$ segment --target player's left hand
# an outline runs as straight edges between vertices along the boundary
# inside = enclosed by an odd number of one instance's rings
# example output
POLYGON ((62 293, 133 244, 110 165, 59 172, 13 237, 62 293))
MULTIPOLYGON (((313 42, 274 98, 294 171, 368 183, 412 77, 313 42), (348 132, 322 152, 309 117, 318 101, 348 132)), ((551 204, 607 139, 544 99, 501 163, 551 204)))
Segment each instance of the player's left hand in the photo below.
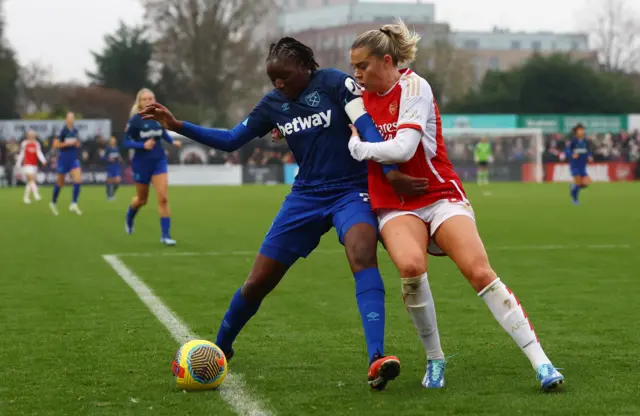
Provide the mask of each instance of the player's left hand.
POLYGON ((174 140, 173 142, 173 146, 179 149, 183 146, 182 145, 181 141, 177 140, 174 140))
POLYGON ((387 179, 394 190, 399 197, 403 195, 414 196, 424 195, 428 189, 428 178, 418 178, 407 175, 399 171, 395 170, 386 174, 387 179))
POLYGON ((594 161, 593 157, 589 157, 588 160, 589 163, 593 163, 594 161))

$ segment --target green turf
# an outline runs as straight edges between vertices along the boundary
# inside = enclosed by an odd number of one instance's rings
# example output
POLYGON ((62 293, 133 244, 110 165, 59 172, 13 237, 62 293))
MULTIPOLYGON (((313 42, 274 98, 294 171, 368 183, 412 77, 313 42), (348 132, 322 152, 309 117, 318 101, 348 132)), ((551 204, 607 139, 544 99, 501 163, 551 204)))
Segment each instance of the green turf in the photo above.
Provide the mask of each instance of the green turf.
MULTIPOLYGON (((568 379, 562 394, 540 394, 532 368, 448 259, 430 259, 429 271, 446 355, 457 354, 447 366, 447 388, 428 392, 419 385, 424 369, 423 350, 401 302, 398 278, 385 253, 381 253, 381 267, 387 287, 387 352, 398 355, 404 364, 401 376, 382 393, 369 391, 365 381, 367 363, 362 331, 355 303, 353 280, 334 233, 325 235, 319 251, 295 265, 238 339, 232 371, 243 375, 248 391, 270 411, 279 415, 389 415, 640 414, 640 378, 634 364, 638 362, 640 304, 636 300, 640 287, 638 279, 640 238, 640 183, 597 184, 583 193, 583 206, 570 205, 567 185, 497 184, 484 188, 467 186, 493 266, 522 301, 546 350, 568 379)), ((0 189, 1 244, 0 249, 0 362, 0 415, 160 415, 234 414, 217 392, 186 394, 174 388, 169 365, 178 344, 101 256, 113 253, 152 253, 144 257, 121 256, 121 260, 150 286, 197 334, 211 340, 232 295, 248 272, 254 256, 229 252, 256 252, 287 190, 283 187, 172 187, 173 229, 180 246, 168 249, 159 245, 159 223, 154 205, 140 212, 133 237, 124 235, 123 216, 134 188, 120 188, 117 202, 105 202, 103 188, 84 187, 81 198, 82 218, 65 211, 71 189, 64 189, 60 202, 61 216, 52 218, 45 201, 25 207, 21 189, 0 189), (213 252, 221 255, 163 256, 166 252, 213 252)))

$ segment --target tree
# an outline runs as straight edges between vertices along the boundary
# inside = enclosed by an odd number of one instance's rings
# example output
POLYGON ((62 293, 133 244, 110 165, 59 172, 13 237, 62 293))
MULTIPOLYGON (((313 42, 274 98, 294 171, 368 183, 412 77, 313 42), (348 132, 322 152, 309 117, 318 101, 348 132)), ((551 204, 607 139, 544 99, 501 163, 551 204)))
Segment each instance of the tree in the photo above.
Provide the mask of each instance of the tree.
POLYGON ((588 15, 593 17, 588 24, 595 47, 598 52, 600 61, 606 71, 620 71, 631 72, 640 70, 640 14, 630 6, 628 0, 598 0, 595 5, 595 11, 593 9, 588 10, 588 15))
POLYGON ((254 34, 268 8, 268 2, 249 0, 143 0, 147 19, 155 37, 156 53, 154 58, 164 66, 157 88, 164 95, 165 91, 182 96, 182 100, 171 96, 168 103, 179 103, 202 122, 218 125, 230 125, 230 114, 234 105, 242 105, 247 100, 255 101, 259 96, 265 79, 263 63, 265 56, 266 42, 255 39, 254 34), (176 86, 168 87, 165 83, 180 83, 176 86))
POLYGON ((32 62, 25 65, 20 68, 18 85, 19 97, 17 110, 22 118, 32 113, 47 113, 50 109, 47 103, 51 101, 49 92, 53 84, 52 77, 52 70, 50 66, 45 66, 38 62, 32 62))
POLYGON ((145 37, 145 29, 141 27, 130 27, 121 22, 119 28, 112 34, 105 36, 105 47, 101 53, 92 52, 96 66, 96 72, 86 72, 94 85, 106 88, 116 89, 129 94, 135 94, 142 87, 149 86, 150 63, 153 51, 153 44, 145 37))
POLYGON ((16 111, 16 107, 18 96, 18 88, 19 66, 13 50, 6 42, 4 36, 4 17, 2 0, 0 0, 0 98, 0 118, 14 118, 17 116, 16 111))
POLYGON ((417 60, 412 67, 416 72, 428 80, 431 85, 437 100, 443 104, 461 97, 474 85, 475 79, 475 74, 471 58, 466 51, 457 49, 446 39, 437 39, 419 50, 417 60))
POLYGON ((577 61, 566 55, 557 54, 550 56, 535 55, 521 67, 504 72, 490 71, 486 74, 477 90, 472 90, 463 97, 450 103, 445 110, 449 112, 474 113, 509 113, 532 114, 567 113, 589 113, 610 114, 631 113, 640 111, 640 94, 638 88, 626 74, 599 72, 583 61, 577 61))

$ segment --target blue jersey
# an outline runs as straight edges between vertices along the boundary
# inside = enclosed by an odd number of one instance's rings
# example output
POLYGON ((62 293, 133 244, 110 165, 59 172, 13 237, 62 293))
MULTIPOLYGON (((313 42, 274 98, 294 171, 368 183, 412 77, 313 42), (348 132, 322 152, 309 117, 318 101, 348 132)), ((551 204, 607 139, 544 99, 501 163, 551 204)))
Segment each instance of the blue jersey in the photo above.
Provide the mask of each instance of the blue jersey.
POLYGON ((263 98, 243 123, 257 137, 261 137, 269 133, 273 128, 277 128, 288 144, 299 166, 299 170, 292 189, 324 189, 358 187, 367 189, 367 165, 352 158, 348 148, 348 144, 351 133, 348 125, 352 123, 344 107, 360 95, 360 89, 350 76, 336 69, 321 69, 312 74, 308 87, 296 101, 287 99, 280 91, 274 89, 263 98))
MULTIPOLYGON (((384 141, 372 119, 365 111, 361 89, 351 77, 336 69, 324 69, 312 73, 308 86, 296 100, 288 100, 279 90, 273 90, 264 97, 244 121, 230 130, 208 129, 184 121, 178 132, 200 143, 228 152, 234 151, 254 138, 266 135, 276 127, 286 140, 299 166, 299 171, 290 194, 286 198, 263 242, 260 253, 283 264, 291 265, 300 257, 305 257, 314 250, 323 234, 333 227, 337 232, 339 240, 342 244, 349 229, 354 225, 363 223, 377 229, 377 219, 371 208, 367 191, 367 165, 352 158, 348 146, 351 133, 349 124, 353 123, 363 138, 371 142, 384 141)), ((390 169, 398 168, 389 164, 390 169)))
POLYGON ((119 149, 116 145, 115 147, 107 146, 105 149, 104 160, 106 160, 109 166, 118 165, 119 165, 120 159, 121 158, 119 149))
MULTIPOLYGON (((64 143, 65 141, 74 139, 79 140, 79 133, 76 127, 69 128, 65 125, 62 129, 59 135, 59 139, 61 143, 64 143)), ((71 147, 60 148, 59 151, 60 157, 69 160, 74 160, 78 158, 77 146, 69 146, 71 147)))
POLYGON ((172 143, 172 139, 158 121, 152 120, 143 120, 140 115, 135 114, 129 121, 125 131, 124 147, 135 149, 134 159, 143 160, 153 160, 166 159, 166 155, 162 145, 162 139, 172 143), (144 143, 150 139, 155 139, 155 146, 150 150, 144 149, 144 143))
POLYGON ((581 167, 586 167, 589 159, 592 155, 590 150, 588 141, 585 139, 579 139, 574 137, 571 141, 568 149, 567 154, 571 166, 576 168, 581 167), (577 158, 574 156, 577 155, 577 158))

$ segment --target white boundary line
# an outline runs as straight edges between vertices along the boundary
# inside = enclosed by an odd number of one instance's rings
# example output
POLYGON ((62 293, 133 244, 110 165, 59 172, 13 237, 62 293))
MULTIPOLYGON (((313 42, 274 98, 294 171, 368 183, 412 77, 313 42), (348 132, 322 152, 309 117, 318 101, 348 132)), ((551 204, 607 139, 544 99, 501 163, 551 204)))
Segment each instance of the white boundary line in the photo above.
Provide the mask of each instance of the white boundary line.
MULTIPOLYGON (((161 299, 154 294, 152 290, 121 261, 117 255, 103 255, 102 257, 131 288, 159 321, 164 325, 176 341, 181 344, 191 339, 200 339, 186 324, 182 322, 176 314, 168 308, 161 299)), ((267 416, 272 414, 262 408, 260 403, 250 396, 245 387, 245 383, 241 374, 228 372, 225 381, 219 390, 221 397, 239 416, 267 416)))
MULTIPOLYGON (((502 246, 488 247, 487 251, 541 251, 564 250, 602 250, 625 249, 630 249, 632 245, 624 244, 594 244, 592 245, 540 245, 518 246, 502 246)), ((158 252, 134 253, 119 253, 108 255, 114 257, 154 257, 158 256, 177 257, 210 256, 257 256, 258 250, 250 251, 243 250, 239 251, 230 251, 226 252, 220 251, 196 252, 164 251, 158 252)), ((344 250, 314 250, 313 253, 324 254, 344 254, 344 250)), ((385 252, 384 248, 378 251, 385 252)))

